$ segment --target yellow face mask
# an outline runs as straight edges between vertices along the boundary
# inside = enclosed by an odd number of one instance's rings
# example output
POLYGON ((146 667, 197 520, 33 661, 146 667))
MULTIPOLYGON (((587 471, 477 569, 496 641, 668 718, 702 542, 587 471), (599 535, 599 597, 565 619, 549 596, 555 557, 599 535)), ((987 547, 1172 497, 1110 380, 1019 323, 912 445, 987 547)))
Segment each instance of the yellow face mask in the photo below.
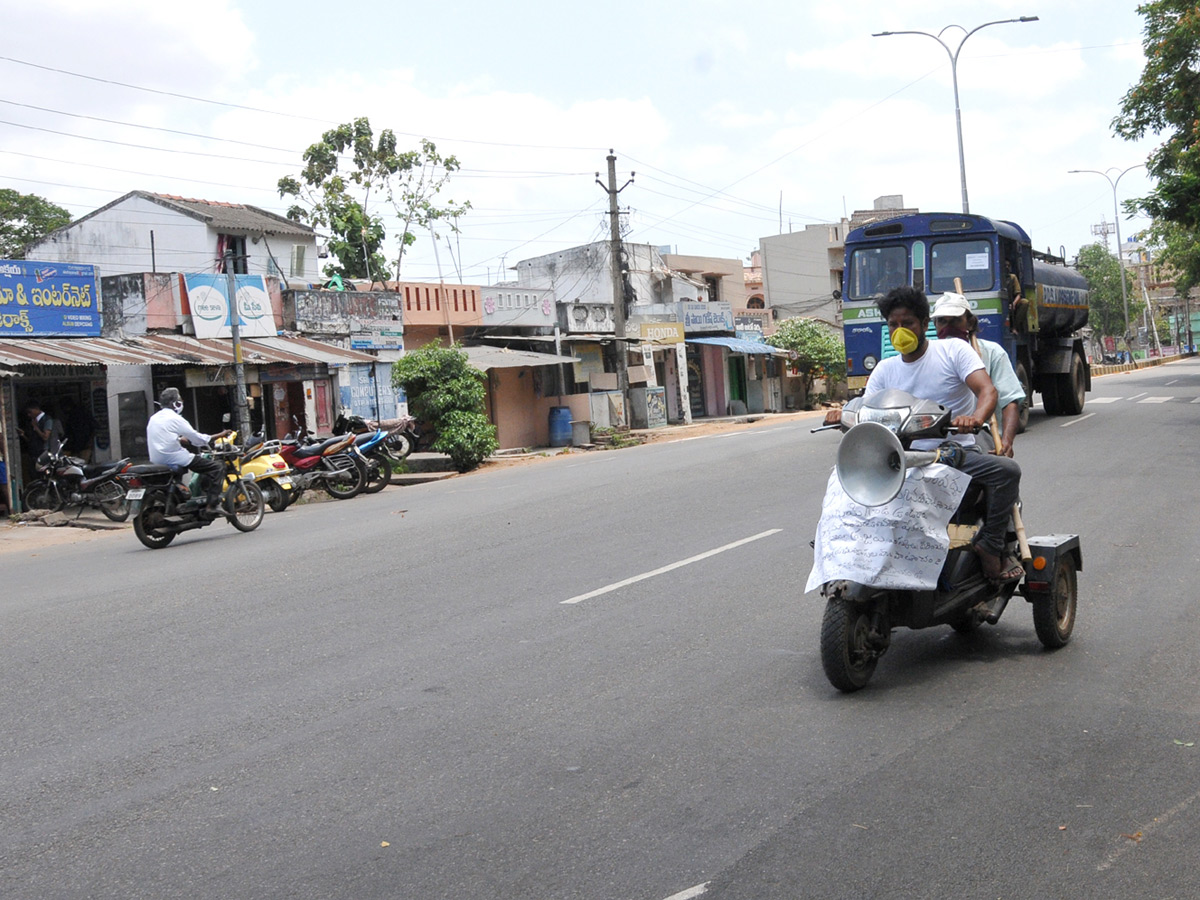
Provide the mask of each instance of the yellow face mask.
POLYGON ((919 339, 911 330, 901 327, 891 333, 891 341, 894 348, 902 354, 909 354, 916 350, 919 344, 919 339))

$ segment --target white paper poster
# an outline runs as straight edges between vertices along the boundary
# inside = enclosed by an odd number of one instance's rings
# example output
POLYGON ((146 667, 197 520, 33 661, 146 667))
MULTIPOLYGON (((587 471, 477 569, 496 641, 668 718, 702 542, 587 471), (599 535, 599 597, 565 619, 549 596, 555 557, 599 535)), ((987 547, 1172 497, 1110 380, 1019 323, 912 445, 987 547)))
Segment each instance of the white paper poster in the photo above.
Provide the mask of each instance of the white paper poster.
POLYGON ((883 588, 923 590, 935 589, 949 546, 947 526, 970 482, 970 475, 944 465, 936 464, 909 469, 899 494, 888 504, 877 507, 862 507, 845 495, 834 469, 829 479, 815 541, 814 562, 805 591, 809 592, 830 581, 842 579, 883 588))

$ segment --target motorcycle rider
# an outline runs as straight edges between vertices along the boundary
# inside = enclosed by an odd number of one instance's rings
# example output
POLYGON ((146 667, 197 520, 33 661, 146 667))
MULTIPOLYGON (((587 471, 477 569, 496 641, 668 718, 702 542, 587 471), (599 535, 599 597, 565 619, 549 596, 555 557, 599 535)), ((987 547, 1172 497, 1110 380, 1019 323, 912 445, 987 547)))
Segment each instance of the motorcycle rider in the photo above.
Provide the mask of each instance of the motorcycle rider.
POLYGON ((183 446, 184 440, 195 446, 202 446, 231 433, 228 429, 212 436, 196 431, 181 414, 184 407, 180 393, 174 386, 162 390, 159 402, 161 408, 149 419, 147 427, 147 440, 151 462, 171 467, 175 471, 186 469, 199 474, 206 497, 206 512, 213 515, 219 512, 224 469, 218 461, 191 452, 183 446))
POLYGON ((975 346, 983 361, 986 370, 997 390, 999 397, 996 405, 1001 411, 999 418, 1000 429, 1000 454, 1011 458, 1013 454, 1013 443, 1019 427, 1020 409, 1028 398, 1014 370, 1006 350, 1000 344, 977 337, 978 321, 965 297, 961 293, 945 292, 932 310, 932 318, 939 340, 957 338, 975 346))
MULTIPOLYGON (((1020 467, 1010 458, 981 452, 972 433, 985 423, 994 411, 998 395, 980 357, 963 341, 950 340, 928 341, 926 334, 930 319, 930 305, 924 293, 907 285, 891 290, 877 303, 898 354, 881 361, 870 374, 864 393, 865 398, 886 389, 899 389, 949 408, 954 415, 951 423, 962 431, 949 437, 965 447, 964 459, 959 468, 987 489, 986 519, 972 544, 987 577, 999 583, 1018 581, 1025 573, 1018 561, 1003 558, 1004 541, 1011 510, 1019 495, 1020 467)), ((935 449, 940 440, 914 440, 913 449, 935 449)), ((831 425, 841 422, 841 409, 829 410, 824 423, 831 425)))

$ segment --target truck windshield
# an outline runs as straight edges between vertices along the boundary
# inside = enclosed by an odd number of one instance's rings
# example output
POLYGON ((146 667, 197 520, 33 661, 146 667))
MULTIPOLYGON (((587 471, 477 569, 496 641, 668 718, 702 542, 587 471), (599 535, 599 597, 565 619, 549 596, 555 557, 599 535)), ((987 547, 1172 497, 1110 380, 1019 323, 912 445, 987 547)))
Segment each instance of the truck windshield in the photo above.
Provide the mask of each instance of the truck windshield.
POLYGON ((931 254, 930 294, 956 291, 954 278, 960 278, 963 291, 979 291, 992 289, 994 285, 994 257, 990 242, 983 240, 947 241, 932 244, 931 254))
POLYGON ((848 285, 850 299, 865 299, 885 294, 893 288, 906 284, 908 279, 908 250, 905 245, 865 248, 854 251, 850 260, 851 269, 848 285))

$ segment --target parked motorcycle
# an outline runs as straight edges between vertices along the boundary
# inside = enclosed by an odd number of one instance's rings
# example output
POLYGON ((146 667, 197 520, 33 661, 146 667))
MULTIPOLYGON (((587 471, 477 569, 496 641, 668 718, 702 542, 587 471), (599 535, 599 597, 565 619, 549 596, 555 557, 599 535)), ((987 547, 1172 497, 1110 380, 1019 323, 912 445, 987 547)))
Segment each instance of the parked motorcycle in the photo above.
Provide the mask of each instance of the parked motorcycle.
POLYGON ((253 475, 238 473, 243 449, 232 445, 206 451, 224 465, 225 479, 221 509, 214 514, 207 511, 206 500, 199 476, 186 470, 176 472, 169 466, 150 464, 129 466, 122 476, 128 486, 126 496, 130 504, 135 534, 146 548, 159 549, 168 546, 179 533, 205 527, 223 518, 228 518, 235 529, 244 532, 254 531, 262 522, 265 506, 262 491, 254 482, 253 475), (183 478, 190 475, 188 484, 183 478))
POLYGON ((292 492, 287 504, 294 503, 309 489, 322 488, 336 499, 349 499, 361 492, 366 481, 367 466, 353 450, 355 434, 343 435, 315 441, 297 424, 295 434, 286 436, 281 443, 281 455, 292 470, 292 492))
POLYGON ((34 464, 39 477, 26 487, 22 497, 25 509, 46 509, 58 511, 70 506, 78 506, 80 515, 84 508, 96 508, 112 521, 122 522, 128 518, 129 509, 119 476, 130 463, 130 459, 90 464, 79 458, 63 455, 61 446, 42 453, 34 464))
MULTIPOLYGON (((254 482, 262 491, 266 503, 274 512, 282 512, 290 503, 290 494, 294 490, 288 464, 281 455, 281 443, 277 441, 265 441, 261 433, 252 436, 244 448, 237 467, 238 474, 253 475, 254 482)), ((215 442, 218 447, 235 444, 238 432, 233 432, 227 437, 215 442)))
POLYGON ((372 486, 367 492, 378 491, 391 482, 395 467, 416 450, 421 438, 421 432, 416 420, 408 416, 384 420, 371 420, 343 412, 334 423, 334 434, 356 433, 360 450, 364 449, 364 436, 375 436, 378 431, 383 433, 383 440, 373 444, 366 455, 369 468, 368 481, 372 486))
POLYGON ((845 433, 838 451, 835 476, 830 477, 816 540, 814 566, 807 590, 818 587, 826 601, 820 639, 822 664, 828 680, 841 691, 852 692, 866 686, 898 625, 914 629, 946 624, 963 634, 999 620, 1012 596, 1019 591, 1032 608, 1035 631, 1045 648, 1060 648, 1070 640, 1076 621, 1077 573, 1083 568, 1078 534, 1056 534, 1027 538, 1017 509, 1010 520, 1005 553, 1021 560, 1026 571, 1022 580, 999 584, 986 578, 970 541, 986 518, 984 491, 953 467, 957 444, 926 452, 908 449, 914 439, 944 439, 953 432, 950 409, 891 389, 848 402, 839 424, 815 429, 839 428, 845 433))

